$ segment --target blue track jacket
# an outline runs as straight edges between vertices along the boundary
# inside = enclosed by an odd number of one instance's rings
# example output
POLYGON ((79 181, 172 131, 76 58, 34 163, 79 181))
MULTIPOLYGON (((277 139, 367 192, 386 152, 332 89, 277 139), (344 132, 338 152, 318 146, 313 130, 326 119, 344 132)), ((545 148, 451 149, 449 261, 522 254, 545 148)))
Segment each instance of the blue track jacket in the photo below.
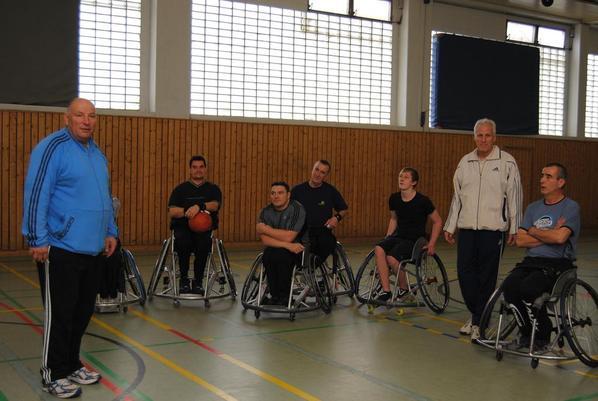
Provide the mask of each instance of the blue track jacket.
POLYGON ((117 237, 117 228, 114 220, 107 163, 106 157, 91 139, 87 147, 75 140, 66 127, 43 139, 32 152, 25 184, 24 209, 22 232, 27 239, 30 247, 55 246, 72 252, 92 255, 96 255, 103 251, 105 238, 109 236, 117 237))

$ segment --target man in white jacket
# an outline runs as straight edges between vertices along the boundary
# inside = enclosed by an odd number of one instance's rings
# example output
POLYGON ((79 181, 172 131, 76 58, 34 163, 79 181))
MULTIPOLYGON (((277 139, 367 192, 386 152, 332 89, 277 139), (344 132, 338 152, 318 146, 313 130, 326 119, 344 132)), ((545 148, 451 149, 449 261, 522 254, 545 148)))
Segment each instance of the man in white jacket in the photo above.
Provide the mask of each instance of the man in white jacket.
POLYGON ((518 168, 514 158, 494 145, 496 140, 496 123, 489 119, 479 119, 474 126, 474 139, 477 149, 465 155, 460 161, 453 177, 454 195, 444 229, 445 240, 454 245, 456 231, 459 230, 457 258, 457 268, 460 287, 466 305, 471 314, 471 319, 459 330, 461 334, 470 335, 473 342, 479 337, 479 323, 484 306, 495 288, 500 260, 506 235, 507 244, 513 245, 521 219, 522 199, 523 195, 518 168))

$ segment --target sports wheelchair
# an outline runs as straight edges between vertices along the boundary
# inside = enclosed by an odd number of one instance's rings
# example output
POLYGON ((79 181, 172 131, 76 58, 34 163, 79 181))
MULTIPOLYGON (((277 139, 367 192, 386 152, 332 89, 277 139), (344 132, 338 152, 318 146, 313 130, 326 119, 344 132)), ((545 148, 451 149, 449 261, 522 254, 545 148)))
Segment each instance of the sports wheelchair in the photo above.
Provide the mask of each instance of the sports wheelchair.
POLYGON ((126 313, 128 309, 128 305, 136 303, 142 306, 144 305, 147 297, 146 291, 143 280, 133 255, 128 249, 120 247, 120 242, 114 254, 108 259, 109 263, 115 263, 113 267, 116 274, 116 287, 110 291, 101 290, 96 299, 95 307, 95 311, 99 313, 114 312, 118 312, 122 311, 126 313), (101 296, 101 292, 112 292, 117 296, 101 296))
POLYGON ((514 309, 508 305, 504 298, 502 285, 494 291, 483 311, 480 323, 480 338, 477 343, 496 351, 495 357, 498 361, 502 360, 504 353, 531 358, 531 368, 537 368, 540 359, 555 360, 570 360, 578 358, 585 364, 591 367, 598 367, 598 296, 595 290, 587 283, 577 277, 576 269, 571 269, 562 273, 558 278, 550 294, 544 293, 533 302, 533 309, 538 310, 545 306, 553 325, 554 338, 546 348, 536 346, 535 331, 538 323, 536 318, 532 319, 532 332, 528 351, 518 343, 519 331, 514 309), (565 349, 565 338, 571 350, 565 349))
POLYGON ((315 263, 315 258, 305 249, 299 256, 292 272, 290 290, 287 305, 267 305, 266 301, 269 290, 263 259, 263 253, 259 254, 253 263, 244 283, 241 295, 241 300, 244 310, 250 309, 254 310, 255 319, 259 319, 261 312, 281 313, 289 315, 289 320, 293 321, 297 313, 312 311, 321 309, 327 314, 331 312, 333 300, 333 293, 329 285, 329 275, 323 263, 315 263))
POLYGON ((328 284, 332 293, 332 298, 333 302, 336 302, 338 296, 346 295, 352 298, 355 292, 355 279, 349 260, 341 243, 337 241, 334 252, 332 256, 332 265, 328 264, 327 260, 321 261, 317 258, 314 258, 314 263, 318 263, 322 264, 323 269, 328 279, 328 284))
POLYGON ((173 299, 173 303, 176 307, 180 306, 180 300, 196 300, 203 301, 206 307, 210 307, 210 300, 229 296, 235 301, 237 294, 236 286, 230 266, 229 260, 222 241, 212 236, 212 246, 206 262, 204 273, 205 294, 189 293, 180 293, 179 282, 180 270, 179 272, 178 257, 174 245, 175 237, 172 231, 171 236, 164 241, 153 271, 148 288, 150 302, 154 296, 164 297, 173 299))
POLYGON ((437 254, 429 256, 423 247, 428 243, 425 238, 419 238, 413 248, 411 258, 400 262, 399 269, 405 272, 408 288, 408 293, 399 298, 399 274, 391 272, 391 298, 385 302, 375 299, 382 291, 382 287, 377 269, 374 249, 368 254, 359 269, 356 278, 356 297, 361 304, 367 304, 369 313, 373 312, 376 307, 381 306, 392 307, 415 306, 424 306, 416 297, 420 294, 425 304, 436 313, 442 313, 447 307, 450 295, 449 283, 445 267, 437 254))

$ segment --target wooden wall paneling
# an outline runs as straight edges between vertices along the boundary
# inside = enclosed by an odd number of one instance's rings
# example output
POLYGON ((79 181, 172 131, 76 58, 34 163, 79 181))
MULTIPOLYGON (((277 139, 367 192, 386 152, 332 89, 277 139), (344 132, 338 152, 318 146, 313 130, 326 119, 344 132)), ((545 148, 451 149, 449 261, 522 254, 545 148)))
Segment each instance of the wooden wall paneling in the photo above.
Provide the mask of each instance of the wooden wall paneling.
POLYGON ((135 215, 135 219, 133 227, 136 244, 141 245, 143 244, 144 219, 143 202, 143 136, 142 132, 143 126, 142 122, 135 118, 127 117, 131 124, 132 136, 132 154, 133 160, 132 167, 133 191, 135 200, 133 204, 136 209, 135 215))
MULTIPOLYGON (((201 153, 208 159, 210 180, 220 185, 225 198, 221 214, 223 226, 219 235, 222 240, 237 242, 256 240, 255 223, 259 211, 269 200, 269 185, 275 179, 285 179, 292 186, 308 179, 314 162, 320 158, 329 158, 333 167, 329 182, 339 189, 349 204, 350 214, 336 232, 339 237, 381 236, 386 229, 388 220, 387 199, 397 188, 397 175, 401 166, 410 165, 418 169, 421 175, 420 190, 431 198, 445 220, 452 195, 452 175, 460 158, 475 147, 470 135, 273 124, 187 120, 141 117, 122 117, 103 115, 99 117, 96 139, 109 160, 113 193, 119 197, 124 206, 118 220, 124 245, 158 245, 168 233, 167 200, 173 188, 188 177, 187 161, 191 155, 201 153)), ((43 138, 63 125, 62 113, 0 111, 0 184, 3 190, 0 194, 0 251, 26 249, 27 245, 20 233, 24 181, 32 148, 43 138)), ((516 158, 521 173, 525 204, 540 198, 538 178, 541 169, 547 161, 560 161, 570 170, 568 194, 582 206, 582 224, 584 229, 598 227, 598 207, 594 200, 598 193, 592 174, 598 167, 598 142, 567 139, 506 137, 500 136, 497 143, 516 158)))
POLYGON ((232 143, 231 123, 229 122, 221 124, 222 145, 223 145, 221 156, 222 160, 222 165, 221 176, 224 178, 223 183, 223 189, 227 195, 227 203, 228 207, 226 211, 227 218, 223 219, 224 227, 225 230, 228 234, 230 241, 235 241, 234 221, 233 221, 236 217, 236 191, 234 178, 236 174, 233 161, 236 156, 235 152, 235 148, 232 143))
POLYGON ((158 235, 163 241, 168 236, 169 228, 169 220, 167 216, 168 210, 168 199, 170 195, 170 188, 168 188, 168 177, 169 171, 167 163, 168 161, 168 122, 163 119, 156 119, 158 146, 157 152, 160 161, 159 166, 159 178, 160 182, 159 191, 159 202, 157 212, 157 217, 160 223, 160 230, 158 235))
POLYGON ((151 140, 150 125, 151 120, 146 118, 145 119, 135 118, 138 122, 140 134, 140 143, 142 150, 140 153, 141 161, 140 174, 142 177, 142 186, 141 190, 143 214, 142 215, 142 232, 140 232, 143 244, 150 244, 150 231, 146 227, 154 227, 153 215, 150 210, 151 187, 150 180, 150 176, 152 165, 150 153, 151 140))
POLYGON ((9 249, 13 250, 16 249, 16 241, 17 223, 20 219, 16 214, 17 192, 16 167, 17 145, 18 138, 23 136, 24 132, 23 121, 23 112, 16 112, 11 115, 11 124, 15 126, 17 134, 9 135, 9 167, 8 171, 9 175, 9 208, 10 212, 9 217, 9 249))
POLYGON ((24 244, 23 237, 20 233, 23 213, 23 206, 24 184, 26 168, 23 163, 23 157, 25 146, 25 138, 30 137, 31 133, 31 112, 22 112, 23 124, 23 134, 17 137, 15 160, 16 172, 16 184, 15 213, 16 223, 14 239, 16 239, 12 250, 22 249, 24 244))
MULTIPOLYGON (((9 188, 9 178, 10 174, 9 169, 9 139, 10 135, 14 135, 14 131, 10 124, 9 112, 2 112, 2 129, 0 133, 1 157, 0 166, 1 164, 1 188, 9 188)), ((1 208, 0 215, 1 231, 0 246, 4 249, 9 249, 9 237, 10 233, 9 218, 10 211, 9 208, 9 190, 2 190, 0 193, 0 202, 1 208)))

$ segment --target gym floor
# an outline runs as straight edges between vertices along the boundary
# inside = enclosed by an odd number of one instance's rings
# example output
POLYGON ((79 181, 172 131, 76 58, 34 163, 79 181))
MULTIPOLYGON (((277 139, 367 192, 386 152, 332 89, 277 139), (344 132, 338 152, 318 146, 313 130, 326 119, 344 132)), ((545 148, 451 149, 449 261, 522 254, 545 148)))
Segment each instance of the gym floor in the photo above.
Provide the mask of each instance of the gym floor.
MULTIPOLYGON (((451 300, 444 314, 436 315, 425 307, 409 308, 401 315, 394 309, 378 308, 371 314, 354 299, 341 296, 330 315, 319 311, 299 314, 292 323, 286 315, 263 314, 257 321, 252 311, 243 312, 240 300, 222 299, 212 301, 209 309, 201 302, 184 301, 176 308, 170 299, 156 298, 142 306, 130 305, 127 312, 95 314, 82 344, 82 361, 103 374, 102 383, 83 388, 83 400, 247 400, 456 400, 598 400, 598 369, 590 369, 577 360, 565 362, 541 361, 539 367, 533 371, 529 359, 506 355, 501 362, 496 361, 493 351, 470 343, 469 338, 458 335, 458 329, 469 316, 460 297, 455 268, 456 249, 443 243, 437 251, 446 265, 451 285, 451 300)), ((35 266, 27 257, 0 258, 0 401, 55 399, 41 390, 39 371, 41 344, 42 305, 35 266)), ((597 235, 583 235, 579 245, 578 275, 598 289, 597 235)), ((252 262, 260 249, 227 249, 239 292, 252 262)), ((344 244, 353 269, 357 270, 374 241, 344 244)), ((158 251, 134 253, 145 283, 149 281, 157 255, 158 251)), ((501 262, 500 279, 522 258, 523 250, 508 247, 501 262)))

